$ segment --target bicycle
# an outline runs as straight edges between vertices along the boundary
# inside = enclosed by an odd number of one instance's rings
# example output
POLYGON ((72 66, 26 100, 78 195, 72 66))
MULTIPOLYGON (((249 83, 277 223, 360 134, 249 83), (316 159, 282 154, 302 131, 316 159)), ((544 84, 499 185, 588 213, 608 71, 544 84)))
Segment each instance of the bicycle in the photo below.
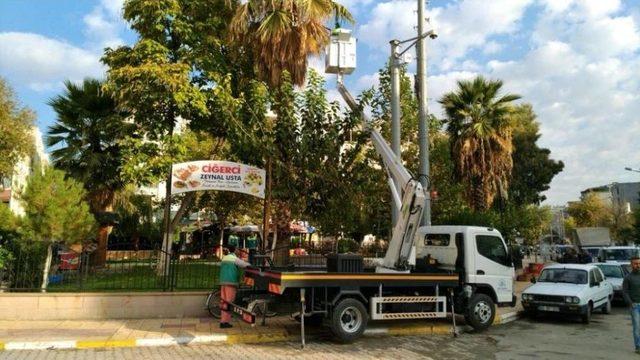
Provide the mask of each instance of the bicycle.
MULTIPOLYGON (((263 315, 268 318, 278 316, 277 312, 268 311, 267 304, 268 299, 261 298, 257 295, 253 294, 245 294, 253 289, 249 287, 239 287, 237 298, 241 299, 239 305, 243 306, 245 304, 248 311, 256 315, 256 317, 262 317, 263 315)), ((211 316, 217 319, 220 319, 221 311, 220 306, 221 302, 220 295, 220 288, 218 287, 209 292, 205 303, 205 307, 211 316)))

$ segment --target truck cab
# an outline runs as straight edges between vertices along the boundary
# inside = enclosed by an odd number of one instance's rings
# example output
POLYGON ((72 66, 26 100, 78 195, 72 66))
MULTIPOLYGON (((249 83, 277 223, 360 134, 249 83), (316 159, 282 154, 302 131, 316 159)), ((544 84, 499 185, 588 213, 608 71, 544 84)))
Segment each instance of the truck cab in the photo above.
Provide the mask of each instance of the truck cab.
POLYGON ((416 252, 416 269, 420 269, 450 271, 458 273, 462 282, 474 293, 479 292, 488 295, 499 306, 511 305, 515 301, 513 285, 515 273, 508 248, 499 231, 492 228, 472 226, 423 226, 418 229, 415 240, 416 252))

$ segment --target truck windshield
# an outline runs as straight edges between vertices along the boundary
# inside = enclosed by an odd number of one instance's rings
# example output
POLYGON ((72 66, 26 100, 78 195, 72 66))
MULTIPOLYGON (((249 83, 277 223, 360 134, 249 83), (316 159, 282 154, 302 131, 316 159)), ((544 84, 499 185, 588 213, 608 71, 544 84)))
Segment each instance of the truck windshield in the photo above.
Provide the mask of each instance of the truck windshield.
POLYGON ((633 257, 639 255, 639 250, 634 248, 627 249, 608 249, 604 250, 605 260, 625 261, 629 261, 633 257))
POLYGON ((606 278, 623 278, 624 276, 623 271, 622 273, 622 268, 618 266, 608 265, 597 265, 601 270, 606 278))
POLYGON ((586 284, 588 279, 587 272, 583 270, 571 269, 544 269, 539 277, 538 282, 570 283, 573 284, 586 284))

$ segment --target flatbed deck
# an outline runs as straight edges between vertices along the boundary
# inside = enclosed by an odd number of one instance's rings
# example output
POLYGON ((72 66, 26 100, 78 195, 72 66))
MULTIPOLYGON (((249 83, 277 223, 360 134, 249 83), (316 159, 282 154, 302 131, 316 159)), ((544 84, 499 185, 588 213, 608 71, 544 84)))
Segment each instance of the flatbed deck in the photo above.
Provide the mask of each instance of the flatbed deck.
POLYGON ((448 287, 456 286, 459 282, 459 275, 446 273, 406 273, 396 274, 367 272, 355 273, 332 273, 324 271, 305 272, 275 271, 260 271, 252 269, 245 269, 245 284, 267 290, 271 293, 282 294, 288 288, 335 287, 375 287, 379 286, 388 287, 425 287, 438 285, 448 287))

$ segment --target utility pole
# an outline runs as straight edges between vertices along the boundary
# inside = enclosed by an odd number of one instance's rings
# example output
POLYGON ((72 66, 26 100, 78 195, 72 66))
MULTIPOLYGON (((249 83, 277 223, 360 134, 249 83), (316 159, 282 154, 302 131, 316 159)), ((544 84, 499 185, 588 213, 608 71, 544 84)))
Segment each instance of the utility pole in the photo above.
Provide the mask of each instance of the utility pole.
POLYGON ((419 176, 420 182, 427 193, 423 215, 422 225, 431 225, 431 194, 429 182, 429 147, 428 130, 429 132, 428 120, 427 73, 426 48, 426 40, 424 35, 426 22, 425 15, 425 0, 418 0, 418 16, 417 71, 419 83, 418 90, 419 88, 419 176))
MULTIPOLYGON (((399 162, 401 163, 401 118, 400 95, 400 76, 399 74, 397 52, 399 44, 399 40, 390 40, 391 50, 390 63, 391 89, 391 148, 399 162)), ((392 229, 396 224, 399 212, 394 203, 394 201, 391 201, 392 207, 392 229)), ((402 184, 395 183, 398 195, 402 193, 402 184)))

